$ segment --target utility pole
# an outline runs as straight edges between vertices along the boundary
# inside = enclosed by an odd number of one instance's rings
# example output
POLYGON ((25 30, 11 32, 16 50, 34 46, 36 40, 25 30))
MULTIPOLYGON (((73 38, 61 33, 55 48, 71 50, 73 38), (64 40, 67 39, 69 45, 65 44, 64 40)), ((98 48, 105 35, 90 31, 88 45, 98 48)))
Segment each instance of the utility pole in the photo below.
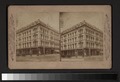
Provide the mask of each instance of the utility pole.
POLYGON ((59 44, 59 48, 60 58, 60 62, 61 60, 61 27, 59 27, 59 31, 60 37, 59 44))
MULTIPOLYGON (((59 30, 60 38, 59 43, 60 49, 59 47, 60 58, 60 62, 62 58, 61 55, 61 28, 63 27, 63 23, 62 19, 58 19, 60 20, 59 23, 59 30)), ((61 12, 60 14, 62 14, 61 12)))
POLYGON ((43 29, 43 35, 44 33, 43 38, 43 52, 45 56, 45 31, 43 29))

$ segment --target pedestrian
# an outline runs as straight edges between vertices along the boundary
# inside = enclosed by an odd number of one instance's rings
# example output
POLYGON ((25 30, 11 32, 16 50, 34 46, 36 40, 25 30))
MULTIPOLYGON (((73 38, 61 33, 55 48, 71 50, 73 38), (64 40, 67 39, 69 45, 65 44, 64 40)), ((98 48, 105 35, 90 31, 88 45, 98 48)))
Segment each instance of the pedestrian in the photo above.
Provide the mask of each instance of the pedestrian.
POLYGON ((76 50, 75 53, 76 59, 78 55, 77 51, 76 50))
POLYGON ((39 55, 41 55, 41 51, 39 49, 39 55))
POLYGON ((30 56, 32 56, 32 51, 30 49, 30 56))

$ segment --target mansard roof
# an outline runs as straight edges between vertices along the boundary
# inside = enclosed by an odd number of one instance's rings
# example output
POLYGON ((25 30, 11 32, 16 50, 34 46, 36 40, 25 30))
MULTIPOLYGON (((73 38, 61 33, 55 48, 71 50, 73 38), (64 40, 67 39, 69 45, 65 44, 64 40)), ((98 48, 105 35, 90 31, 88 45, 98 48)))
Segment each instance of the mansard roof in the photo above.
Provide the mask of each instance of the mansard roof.
POLYGON ((84 21, 81 22, 67 29, 62 32, 62 34, 67 33, 78 28, 83 27, 81 26, 86 26, 93 29, 102 33, 102 31, 93 25, 92 25, 88 23, 84 20, 84 21))
POLYGON ((39 19, 37 20, 26 26, 25 26, 15 32, 18 33, 28 29, 33 27, 39 24, 51 30, 53 30, 53 31, 58 33, 58 31, 52 28, 50 25, 46 24, 39 19))

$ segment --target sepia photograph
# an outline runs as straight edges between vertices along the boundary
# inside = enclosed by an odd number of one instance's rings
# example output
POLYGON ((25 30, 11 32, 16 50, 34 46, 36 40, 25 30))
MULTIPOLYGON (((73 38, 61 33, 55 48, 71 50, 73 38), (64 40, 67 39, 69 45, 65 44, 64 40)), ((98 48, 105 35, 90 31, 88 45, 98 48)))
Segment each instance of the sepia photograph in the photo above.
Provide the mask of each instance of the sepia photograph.
POLYGON ((60 60, 59 49, 59 41, 60 37, 59 37, 60 35, 58 30, 59 28, 59 13, 53 13, 55 12, 51 13, 50 12, 46 13, 38 13, 40 12, 36 13, 38 12, 32 13, 31 11, 31 14, 26 13, 20 14, 17 20, 19 25, 18 28, 18 30, 16 30, 16 61, 22 61, 20 62, 29 61, 58 61, 60 60), (29 19, 29 21, 23 20, 25 19, 29 19), (18 20, 22 20, 22 22, 19 22, 18 20), (24 25, 23 26, 23 27, 20 26, 24 25), (29 25, 26 25, 27 24, 29 25))
POLYGON ((39 6, 12 6, 12 5, 8 7, 8 67, 11 69, 111 69, 112 67, 112 45, 111 47, 112 42, 112 38, 111 33, 112 35, 111 18, 111 6, 109 5, 97 5, 71 6, 39 6))

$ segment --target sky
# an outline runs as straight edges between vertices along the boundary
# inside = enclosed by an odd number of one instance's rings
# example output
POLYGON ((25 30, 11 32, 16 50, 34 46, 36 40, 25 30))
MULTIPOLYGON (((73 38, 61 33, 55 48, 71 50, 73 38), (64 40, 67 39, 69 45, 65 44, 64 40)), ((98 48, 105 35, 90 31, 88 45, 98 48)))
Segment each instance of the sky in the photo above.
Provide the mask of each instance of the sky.
POLYGON ((32 23, 33 22, 38 20, 39 19, 46 24, 50 25, 50 26, 56 30, 60 29, 59 28, 59 13, 57 12, 48 12, 50 13, 46 12, 31 12, 33 11, 29 12, 31 11, 27 11, 25 12, 21 12, 17 13, 17 17, 16 18, 18 22, 17 25, 17 29, 19 29, 32 23))
POLYGON ((90 24, 95 26, 101 30, 103 30, 104 25, 103 14, 104 13, 94 12, 76 12, 72 13, 68 12, 65 12, 61 14, 60 17, 63 22, 63 28, 61 30, 63 31, 81 22, 85 20, 86 22, 90 24))
POLYGON ((85 20, 87 22, 90 24, 94 25, 95 26, 101 30, 103 30, 104 25, 103 14, 104 13, 96 12, 72 12, 74 13, 70 12, 65 12, 59 15, 59 12, 42 12, 36 11, 36 12, 24 10, 24 9, 20 11, 19 11, 16 16, 17 22, 18 20, 17 26, 17 30, 32 23, 33 22, 39 19, 44 22, 44 23, 49 25, 54 29, 58 31, 59 29, 59 16, 60 18, 64 23, 63 24, 63 28, 61 30, 63 31, 81 22, 85 20))

